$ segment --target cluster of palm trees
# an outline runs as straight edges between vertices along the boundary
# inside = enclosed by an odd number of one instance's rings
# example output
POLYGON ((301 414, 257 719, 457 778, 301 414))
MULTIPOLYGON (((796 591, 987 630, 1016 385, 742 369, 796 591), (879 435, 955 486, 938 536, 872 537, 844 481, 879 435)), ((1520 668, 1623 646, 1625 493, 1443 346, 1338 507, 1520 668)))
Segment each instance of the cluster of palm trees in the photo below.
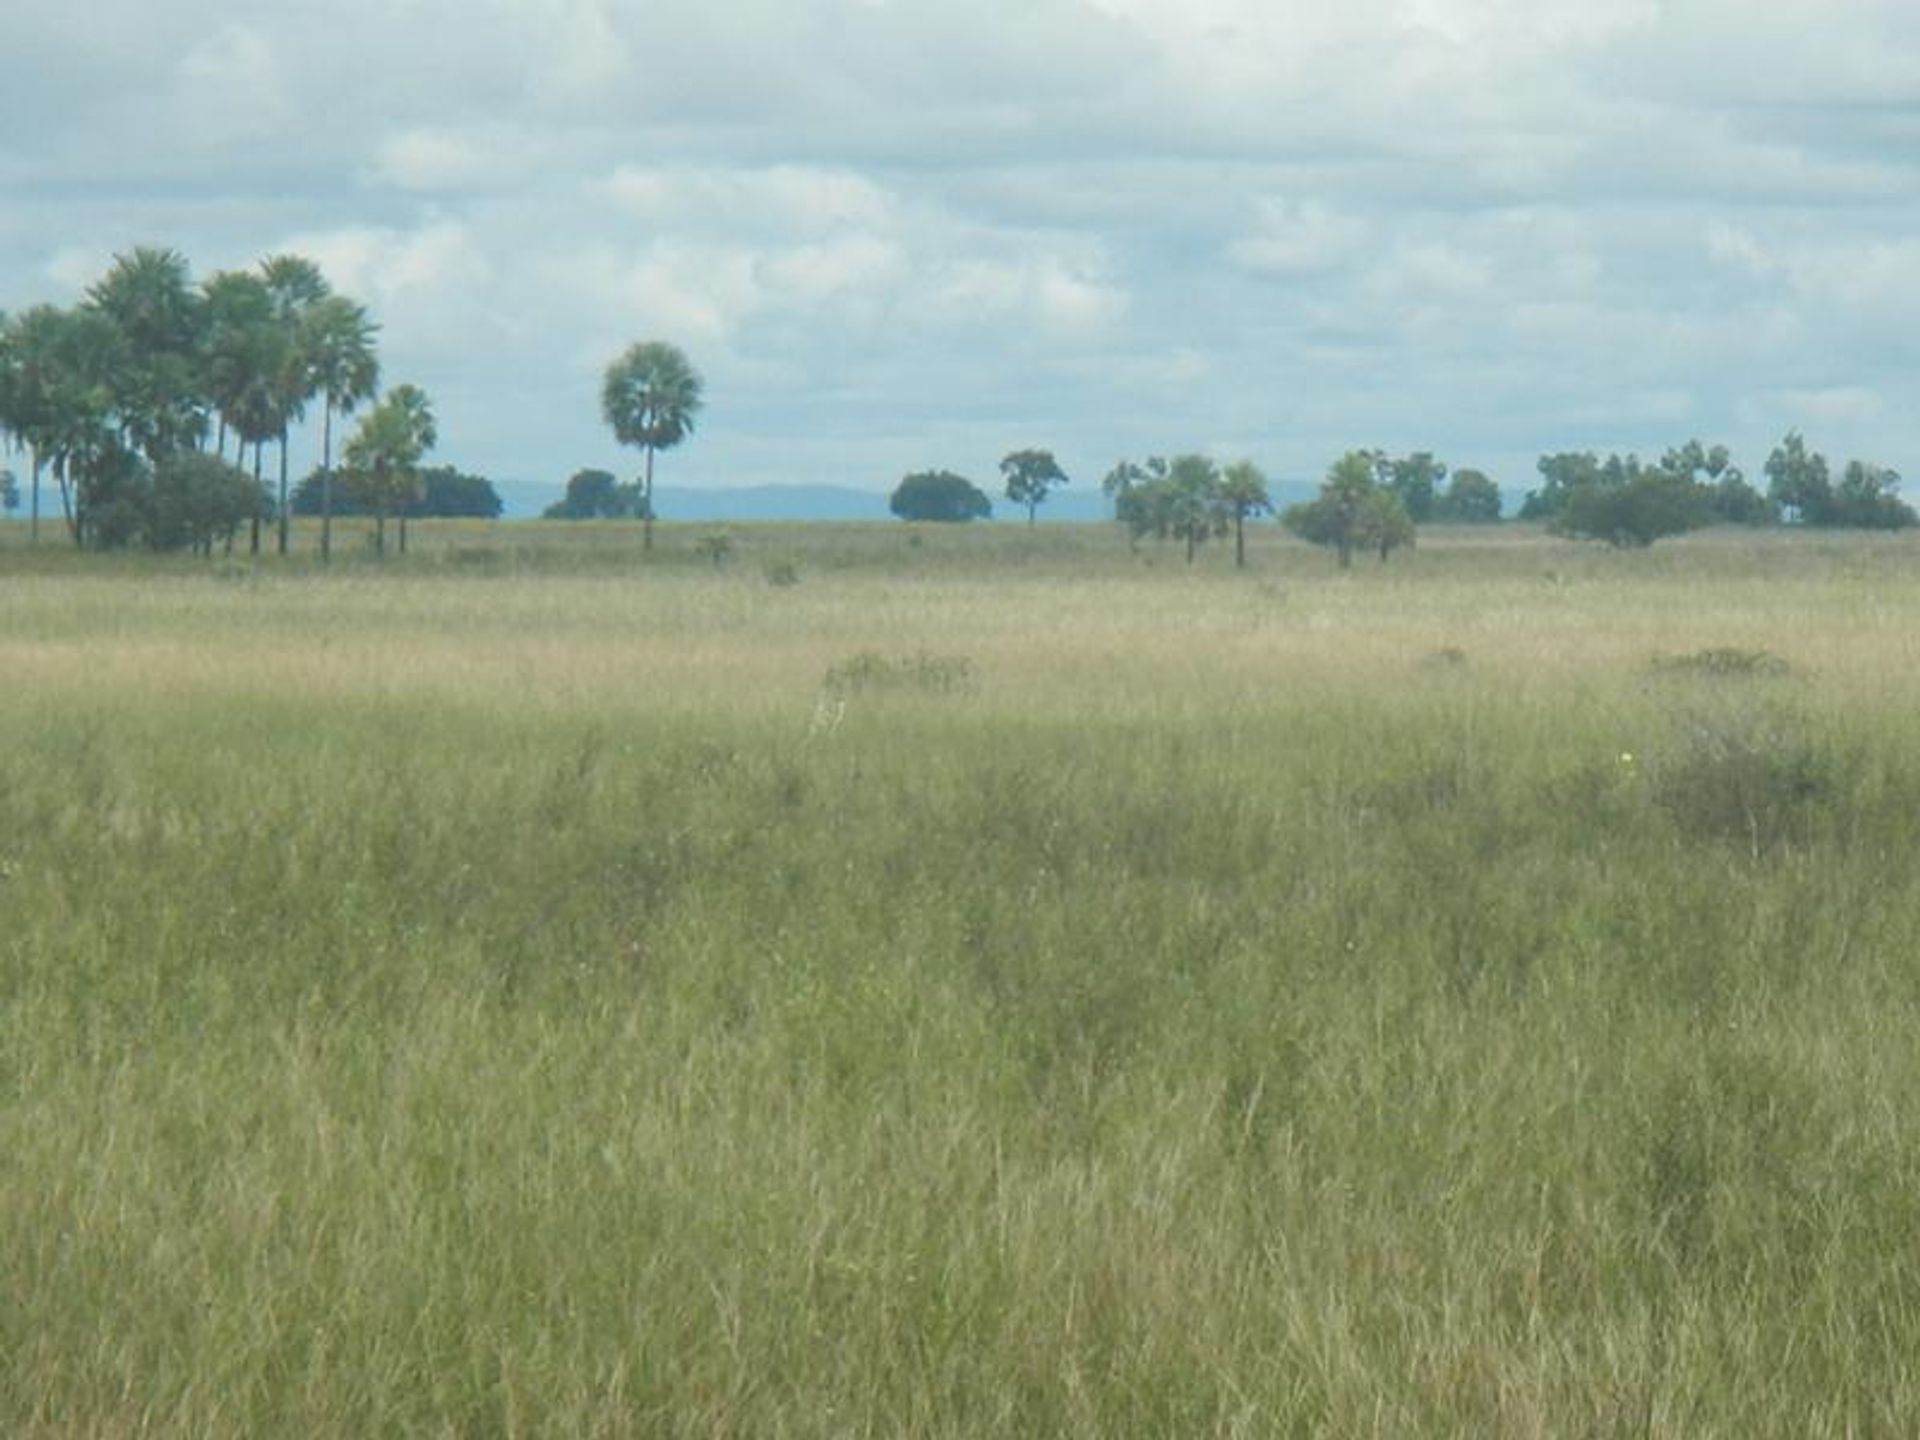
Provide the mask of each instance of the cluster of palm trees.
MULTIPOLYGON (((221 271, 196 286, 185 258, 171 249, 139 248, 122 255, 74 307, 39 305, 0 320, 0 434, 29 453, 30 522, 37 540, 43 475, 53 477, 69 535, 81 547, 105 547, 153 537, 152 504, 157 478, 186 458, 209 456, 225 464, 230 439, 234 465, 244 467, 251 450, 250 549, 258 554, 264 517, 277 515, 277 551, 288 551, 288 434, 317 402, 321 412, 323 485, 322 556, 331 554, 333 421, 375 396, 379 374, 374 325, 363 306, 332 291, 316 263, 295 254, 272 255, 250 270, 221 271), (267 447, 278 449, 278 505, 272 505, 262 474, 267 447)), ((412 427, 388 420, 383 433, 360 447, 370 468, 412 464, 432 439, 431 411, 413 387, 401 387, 412 427)))
POLYGON ((1123 460, 1103 479, 1103 489, 1114 501, 1116 519, 1127 526, 1135 544, 1144 536, 1183 541, 1188 564, 1192 564, 1197 545, 1210 538, 1233 534, 1236 567, 1245 567, 1245 521, 1272 510, 1267 478, 1250 460, 1237 461, 1222 468, 1206 455, 1192 453, 1172 457, 1152 456, 1143 465, 1123 460))

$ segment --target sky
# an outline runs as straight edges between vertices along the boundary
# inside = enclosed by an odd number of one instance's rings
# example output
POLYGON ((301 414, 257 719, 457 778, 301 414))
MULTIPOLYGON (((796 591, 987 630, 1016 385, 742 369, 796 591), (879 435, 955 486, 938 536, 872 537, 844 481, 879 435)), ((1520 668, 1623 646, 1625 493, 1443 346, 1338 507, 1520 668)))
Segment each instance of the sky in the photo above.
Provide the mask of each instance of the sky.
POLYGON ((118 253, 146 244, 179 249, 201 277, 285 250, 309 255, 380 323, 384 381, 421 384, 437 406, 441 461, 498 479, 560 483, 578 467, 636 471, 598 414, 600 374, 634 340, 673 341, 705 376, 707 405, 693 439, 660 461, 661 484, 707 487, 809 482, 887 491, 908 471, 947 467, 989 485, 1004 453, 1044 445, 1089 489, 1120 458, 1194 450, 1255 461, 1277 479, 1315 479, 1347 448, 1423 449, 1490 474, 1517 499, 1543 451, 1659 451, 1692 437, 1727 443, 1751 475, 1790 427, 1838 461, 1859 456, 1920 476, 1920 5, 1911 0, 1337 0, 567 0, 91 0, 84 6, 5 1, 0 23, 0 310, 78 299, 118 253))

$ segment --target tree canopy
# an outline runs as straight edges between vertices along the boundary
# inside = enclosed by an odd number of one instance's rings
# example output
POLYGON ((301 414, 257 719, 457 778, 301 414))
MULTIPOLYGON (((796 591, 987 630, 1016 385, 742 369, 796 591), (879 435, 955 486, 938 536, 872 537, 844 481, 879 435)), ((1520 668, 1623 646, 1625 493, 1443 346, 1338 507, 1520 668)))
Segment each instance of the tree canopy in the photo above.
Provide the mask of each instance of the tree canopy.
MULTIPOLYGON (((121 254, 75 307, 36 306, 0 324, 0 429, 30 452, 29 482, 37 520, 42 475, 52 475, 70 537, 80 546, 199 544, 177 524, 181 493, 201 494, 215 471, 174 464, 183 456, 207 453, 224 460, 230 435, 239 461, 251 445, 253 474, 260 476, 265 445, 278 444, 284 499, 288 432, 316 392, 330 395, 328 415, 363 383, 371 366, 371 327, 353 302, 330 296, 318 266, 300 255, 271 256, 253 270, 221 272, 196 285, 184 257, 174 250, 143 247, 121 254), (326 309, 359 316, 357 381, 323 386, 313 318, 326 309)), ((261 520, 274 509, 255 486, 250 492, 255 549, 261 520)))
POLYGON ((641 518, 647 503, 638 483, 623 484, 610 472, 599 469, 581 469, 569 478, 564 497, 546 508, 542 518, 567 520, 632 519, 641 518))
POLYGON ((945 470, 915 472, 904 477, 892 493, 889 502, 890 512, 903 520, 948 523, 958 523, 991 517, 992 507, 989 497, 968 479, 945 470))
POLYGON ((636 343, 608 366, 602 385, 602 414, 621 444, 637 446, 644 452, 644 472, 640 483, 644 547, 651 549, 654 508, 653 472, 655 451, 676 447, 693 433, 696 418, 703 405, 703 381, 680 349, 659 340, 636 343))
POLYGON ((1304 540, 1335 550, 1342 568, 1349 567, 1356 549, 1373 549, 1384 563, 1394 549, 1414 544, 1414 524, 1401 498, 1378 477, 1377 452, 1349 451, 1333 464, 1315 499, 1288 507, 1281 517, 1285 527, 1304 540))
POLYGON ((422 488, 418 467, 421 457, 437 443, 437 426, 428 397, 416 385, 404 384, 394 386, 364 418, 344 449, 350 490, 372 508, 376 517, 376 551, 384 555, 386 519, 397 512, 401 522, 401 552, 406 552, 406 521, 410 506, 419 500, 422 488))
POLYGON ((1007 499, 1026 508, 1030 526, 1034 523, 1038 506, 1044 502, 1052 488, 1069 483, 1067 476, 1058 464, 1052 452, 1044 449, 1030 448, 1011 452, 1000 461, 1000 469, 1005 481, 1005 494, 1007 499))

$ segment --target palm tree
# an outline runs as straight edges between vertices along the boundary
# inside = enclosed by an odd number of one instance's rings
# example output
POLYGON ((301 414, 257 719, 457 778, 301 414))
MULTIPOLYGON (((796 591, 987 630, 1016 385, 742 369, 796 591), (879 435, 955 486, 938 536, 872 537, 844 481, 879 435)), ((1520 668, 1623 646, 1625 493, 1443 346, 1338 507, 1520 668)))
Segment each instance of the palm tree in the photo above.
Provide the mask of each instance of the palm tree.
POLYGON ((117 257, 107 274, 89 289, 84 308, 110 320, 120 333, 119 360, 113 384, 113 405, 121 442, 155 462, 174 451, 198 446, 204 438, 207 418, 198 385, 207 317, 203 296, 192 285, 187 260, 175 250, 141 247, 117 257))
POLYGON ((4 395, 0 397, 0 424, 15 443, 25 447, 30 455, 30 543, 37 544, 39 536, 41 481, 47 458, 48 419, 55 346, 62 314, 51 305, 40 305, 10 318, 0 336, 4 349, 4 395))
POLYGON ((692 433, 696 414, 702 406, 702 380, 680 349, 666 342, 651 341, 634 344, 607 368, 602 389, 602 413, 620 443, 641 446, 646 459, 642 483, 643 549, 651 550, 654 514, 653 493, 653 462, 655 451, 674 447, 692 433))
POLYGON ((414 498, 419 484, 416 466, 423 455, 437 443, 437 429, 428 397, 415 385, 404 384, 394 387, 364 418, 344 449, 347 466, 355 472, 376 509, 376 553, 384 557, 385 524, 388 514, 397 507, 401 517, 401 554, 406 550, 406 507, 414 498))
POLYGON ((40 476, 50 467, 58 484, 67 528, 76 545, 85 544, 87 512, 97 472, 104 473, 108 461, 124 454, 125 448, 116 425, 116 386, 124 361, 125 335, 107 316, 85 307, 67 310, 40 304, 18 316, 9 328, 11 425, 14 435, 32 450, 32 535, 37 535, 40 476))
POLYGON ((260 261, 261 279, 270 298, 273 316, 288 338, 286 354, 275 384, 280 420, 277 436, 279 453, 277 550, 282 557, 288 553, 290 513, 288 498, 288 430, 291 422, 303 416, 305 404, 319 391, 303 344, 306 334, 306 316, 332 293, 318 265, 307 258, 291 254, 278 254, 260 261))
POLYGON ((260 333, 272 324, 272 298, 263 279, 249 272, 223 270, 203 283, 207 315, 206 335, 202 355, 202 386, 218 417, 215 453, 223 458, 225 437, 256 379, 254 372, 263 360, 260 333))
POLYGON ((1235 561, 1237 569, 1245 567, 1244 523, 1249 517, 1272 511, 1272 505, 1266 477, 1251 461, 1243 460, 1226 466, 1219 489, 1219 499, 1232 518, 1235 537, 1235 561))
POLYGON ((363 307, 340 296, 329 294, 304 311, 300 347, 315 391, 323 401, 322 517, 321 554, 323 562, 330 559, 333 504, 333 475, 331 445, 331 423, 334 413, 350 414, 358 403, 372 399, 377 392, 379 370, 373 338, 377 328, 368 318, 363 307))

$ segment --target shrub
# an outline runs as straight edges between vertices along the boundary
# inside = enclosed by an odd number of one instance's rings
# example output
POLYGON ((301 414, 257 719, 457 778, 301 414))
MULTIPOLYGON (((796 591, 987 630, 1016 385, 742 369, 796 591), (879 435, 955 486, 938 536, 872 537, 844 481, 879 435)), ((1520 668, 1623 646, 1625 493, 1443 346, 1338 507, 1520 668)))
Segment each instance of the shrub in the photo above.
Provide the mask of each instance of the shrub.
POLYGON ((872 691, 914 691, 930 694, 954 693, 968 688, 972 677, 972 664, 966 657, 937 655, 924 652, 892 660, 876 652, 863 651, 831 667, 825 676, 824 687, 830 694, 843 695, 872 691))

